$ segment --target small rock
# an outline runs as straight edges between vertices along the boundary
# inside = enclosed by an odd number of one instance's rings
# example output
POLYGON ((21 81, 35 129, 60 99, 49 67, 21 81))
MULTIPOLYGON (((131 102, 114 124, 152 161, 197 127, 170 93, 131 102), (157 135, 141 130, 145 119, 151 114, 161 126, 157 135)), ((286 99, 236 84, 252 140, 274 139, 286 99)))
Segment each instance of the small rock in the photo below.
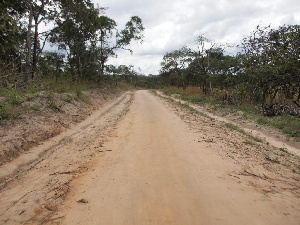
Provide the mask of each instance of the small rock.
POLYGON ((88 200, 83 198, 77 201, 79 203, 84 203, 84 204, 88 203, 88 200))

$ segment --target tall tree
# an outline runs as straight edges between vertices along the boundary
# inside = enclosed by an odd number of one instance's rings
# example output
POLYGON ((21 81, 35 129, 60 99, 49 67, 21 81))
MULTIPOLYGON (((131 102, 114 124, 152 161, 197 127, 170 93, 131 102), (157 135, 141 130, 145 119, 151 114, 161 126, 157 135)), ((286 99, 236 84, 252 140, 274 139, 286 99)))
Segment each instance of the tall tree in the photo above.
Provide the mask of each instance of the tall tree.
POLYGON ((95 36, 97 29, 96 24, 99 12, 89 0, 61 0, 61 16, 58 18, 56 20, 57 27, 54 28, 50 38, 50 42, 58 44, 59 49, 66 51, 68 56, 68 62, 71 70, 72 76, 73 81, 77 78, 75 77, 83 78, 84 60, 83 56, 87 48, 88 42, 95 36))
POLYGON ((162 66, 161 73, 167 74, 165 73, 175 72, 180 80, 182 87, 185 91, 186 85, 184 77, 184 71, 192 60, 192 54, 191 49, 190 49, 185 46, 184 46, 180 48, 181 49, 171 51, 170 53, 166 53, 163 58, 161 65, 162 66))
POLYGON ((282 91, 291 98, 295 95, 298 90, 299 93, 300 81, 299 65, 300 45, 299 41, 300 35, 300 30, 299 25, 292 25, 290 26, 285 26, 281 27, 277 30, 270 29, 270 26, 264 27, 257 26, 257 29, 248 37, 244 38, 241 46, 242 50, 239 57, 244 67, 245 75, 247 78, 247 82, 251 84, 253 95, 261 95, 262 97, 261 101, 263 108, 267 103, 267 97, 270 93, 272 95, 270 105, 276 97, 278 91, 282 91))
POLYGON ((25 2, 27 10, 28 10, 28 22, 26 36, 26 71, 24 75, 24 82, 27 83, 29 74, 32 72, 31 69, 31 61, 32 43, 31 38, 32 32, 33 14, 33 1, 29 0, 25 2))
POLYGON ((6 64, 10 61, 17 57, 16 55, 20 48, 23 42, 23 38, 22 29, 18 21, 20 17, 24 12, 24 5, 22 1, 16 0, 0 0, 0 59, 4 61, 6 64))
POLYGON ((132 49, 128 48, 132 41, 141 41, 142 43, 144 29, 141 18, 137 16, 132 16, 126 24, 124 29, 120 31, 116 30, 117 23, 112 19, 106 16, 99 16, 99 35, 98 41, 100 42, 99 51, 100 49, 99 62, 100 66, 99 75, 99 86, 103 85, 102 84, 102 77, 104 73, 105 63, 107 62, 108 58, 112 56, 116 56, 115 52, 119 49, 127 50, 132 53, 132 49))
POLYGON ((32 78, 33 80, 37 69, 37 65, 39 56, 43 50, 44 47, 49 35, 50 35, 51 30, 43 32, 44 33, 39 33, 39 27, 42 22, 46 24, 52 21, 54 21, 55 18, 59 17, 59 12, 57 9, 59 6, 59 1, 57 0, 36 0, 38 1, 33 1, 32 10, 33 18, 34 26, 33 24, 34 30, 33 46, 32 61, 32 78), (42 46, 40 43, 41 38, 43 41, 42 46))
POLYGON ((102 84, 102 78, 104 73, 105 65, 105 64, 110 56, 114 56, 115 54, 111 45, 111 40, 109 40, 113 37, 117 24, 114 20, 104 15, 100 15, 98 19, 98 35, 94 43, 95 47, 94 48, 97 52, 97 60, 99 67, 98 74, 98 78, 99 86, 103 85, 102 84), (98 45, 98 42, 100 42, 100 45, 98 45))
POLYGON ((207 83, 208 75, 215 62, 221 57, 222 57, 224 52, 224 48, 223 46, 212 41, 207 38, 203 35, 198 35, 195 40, 197 49, 193 51, 194 60, 194 64, 193 71, 199 75, 202 83, 202 88, 204 93, 206 94, 207 90, 207 83))

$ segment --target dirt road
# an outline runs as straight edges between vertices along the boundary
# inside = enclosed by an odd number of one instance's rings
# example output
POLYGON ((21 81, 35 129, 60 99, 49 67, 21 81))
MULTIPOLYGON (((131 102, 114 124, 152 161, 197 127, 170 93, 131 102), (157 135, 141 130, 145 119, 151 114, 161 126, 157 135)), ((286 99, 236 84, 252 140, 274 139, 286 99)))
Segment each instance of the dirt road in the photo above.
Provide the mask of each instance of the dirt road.
MULTIPOLYGON (((31 201, 28 197, 35 189, 26 186, 33 172, 29 172, 19 183, 11 183, 1 192, 0 223, 14 224, 24 222, 23 216, 27 216, 25 221, 29 224, 117 224, 139 225, 144 224, 231 224, 300 224, 299 175, 280 163, 275 163, 260 155, 261 149, 271 151, 272 147, 260 143, 249 146, 245 144, 245 137, 226 128, 216 121, 193 114, 168 103, 146 91, 137 91, 125 117, 113 126, 109 133, 99 139, 98 134, 94 132, 97 128, 84 130, 88 142, 80 142, 82 135, 76 136, 79 140, 64 144, 63 149, 78 148, 86 151, 97 148, 94 159, 85 164, 84 170, 67 170, 57 163, 49 169, 45 164, 37 164, 35 179, 40 179, 41 184, 50 176, 61 184, 66 184, 61 181, 73 175, 72 183, 68 180, 66 195, 58 204, 44 200, 51 197, 51 192, 43 192, 33 201, 41 201, 39 208, 35 208, 34 202, 31 202, 32 210, 21 207, 31 201), (13 197, 18 201, 9 204, 9 199, 13 197), (18 190, 27 189, 20 197, 18 190), (74 177, 77 171, 82 174, 74 177)), ((96 117, 92 127, 102 126, 96 117)), ((51 179, 45 188, 49 188, 55 182, 51 179)), ((51 157, 50 164, 59 159, 51 157)), ((76 155, 78 165, 81 158, 76 155)), ((74 158, 71 164, 77 164, 74 158)), ((68 157, 73 158, 71 153, 68 157)))
POLYGON ((290 197, 286 200, 276 196, 268 196, 259 192, 252 186, 240 180, 245 178, 233 178, 227 175, 233 171, 240 171, 242 167, 231 161, 222 159, 215 149, 205 142, 199 142, 199 134, 192 131, 190 127, 154 96, 145 91, 136 92, 136 97, 127 116, 118 126, 104 146, 110 153, 96 161, 93 166, 93 171, 73 183, 71 193, 57 217, 63 216, 62 224, 252 224, 298 224, 300 220, 299 207, 299 199, 290 197), (89 203, 77 203, 81 199, 86 199, 89 203))

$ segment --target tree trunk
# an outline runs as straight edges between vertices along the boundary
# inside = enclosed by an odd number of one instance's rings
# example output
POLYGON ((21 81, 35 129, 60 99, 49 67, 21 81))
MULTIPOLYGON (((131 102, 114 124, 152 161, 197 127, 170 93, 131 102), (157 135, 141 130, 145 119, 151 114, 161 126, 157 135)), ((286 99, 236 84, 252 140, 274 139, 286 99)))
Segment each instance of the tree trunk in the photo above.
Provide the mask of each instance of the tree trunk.
POLYGON ((206 96, 207 91, 206 90, 206 79, 204 79, 203 84, 202 88, 203 86, 203 92, 206 96))
POLYGON ((299 102, 300 98, 300 86, 298 90, 298 95, 296 100, 292 102, 294 102, 294 104, 296 104, 299 108, 300 106, 299 102))
POLYGON ((103 84, 103 82, 101 81, 103 81, 104 67, 105 62, 102 60, 101 61, 101 62, 99 74, 99 77, 98 84, 100 88, 103 84))
POLYGON ((186 86, 184 80, 183 73, 181 72, 179 72, 180 76, 183 89, 184 92, 186 90, 186 86))
POLYGON ((101 29, 100 44, 100 66, 99 77, 98 84, 99 88, 103 85, 102 78, 103 80, 104 68, 104 63, 105 65, 103 49, 104 47, 104 33, 101 29))
POLYGON ((27 54, 26 55, 26 71, 24 75, 24 82, 27 83, 28 81, 28 76, 31 70, 31 33, 33 17, 32 3, 33 2, 29 1, 29 18, 27 34, 26 41, 27 54))
POLYGON ((276 97, 277 93, 278 93, 279 89, 276 89, 271 99, 270 104, 271 105, 273 105, 273 102, 276 97))
POLYGON ((33 53, 33 57, 32 74, 32 80, 34 80, 36 74, 37 68, 37 61, 38 53, 37 55, 38 47, 38 17, 35 17, 34 19, 35 23, 35 27, 34 40, 33 53))
POLYGON ((76 59, 77 63, 77 72, 80 79, 82 79, 82 65, 80 64, 82 64, 80 59, 80 55, 79 54, 76 58, 78 59, 76 59))
POLYGON ((117 75, 113 75, 115 76, 115 85, 116 87, 118 83, 117 82, 117 75))
POLYGON ((213 88, 212 87, 212 83, 210 82, 209 81, 211 93, 214 94, 213 88))
POLYGON ((265 83, 263 86, 263 90, 262 99, 263 97, 262 102, 262 106, 265 106, 266 102, 267 89, 267 85, 265 83))

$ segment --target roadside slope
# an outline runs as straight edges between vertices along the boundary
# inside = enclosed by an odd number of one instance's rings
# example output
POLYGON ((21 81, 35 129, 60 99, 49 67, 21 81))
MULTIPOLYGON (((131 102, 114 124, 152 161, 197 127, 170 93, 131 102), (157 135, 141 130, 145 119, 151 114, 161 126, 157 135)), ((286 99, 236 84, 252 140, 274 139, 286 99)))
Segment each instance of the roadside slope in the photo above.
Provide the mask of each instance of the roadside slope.
POLYGON ((62 132, 73 127, 73 126, 87 118, 93 112, 118 97, 122 94, 122 90, 104 89, 95 89, 90 91, 67 93, 39 92, 32 94, 25 94, 20 97, 22 103, 15 106, 13 119, 0 120, 0 166, 1 166, 24 154, 29 150, 43 142, 51 138, 56 136, 62 132))

